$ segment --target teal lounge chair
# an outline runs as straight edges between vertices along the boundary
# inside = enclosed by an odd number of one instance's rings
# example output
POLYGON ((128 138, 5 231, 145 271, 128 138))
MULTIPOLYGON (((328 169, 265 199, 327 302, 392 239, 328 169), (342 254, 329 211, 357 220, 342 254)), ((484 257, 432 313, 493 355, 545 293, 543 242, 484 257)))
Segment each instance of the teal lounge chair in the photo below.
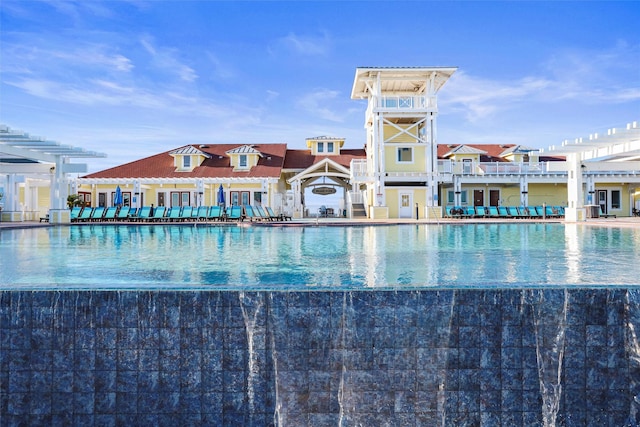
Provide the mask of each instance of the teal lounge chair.
POLYGON ((507 207, 503 206, 498 206, 498 211, 500 219, 501 218, 509 218, 510 216, 507 207))
POLYGON ((103 216, 105 212, 105 207, 96 207, 93 211, 91 215, 90 221, 94 222, 101 221, 103 216))
POLYGON ((521 217, 520 213, 517 208, 513 206, 512 206, 507 207, 507 208, 509 216, 513 218, 519 218, 521 217))
POLYGON ((270 217, 281 221, 292 220, 292 217, 287 215, 284 213, 277 215, 274 212, 271 207, 267 206, 265 208, 270 217))
POLYGON ((78 218, 82 210, 82 207, 77 206, 72 208, 70 214, 70 218, 71 222, 75 222, 78 218))
POLYGON ((529 218, 540 218, 541 216, 538 212, 537 208, 534 206, 530 206, 528 207, 527 207, 529 214, 529 218))
POLYGON ((243 219, 242 207, 240 206, 235 205, 227 208, 227 214, 226 219, 229 220, 235 220, 242 221, 243 219))
POLYGON ((106 209, 106 210, 103 217, 103 220, 108 221, 114 221, 117 211, 117 207, 110 207, 106 209))
POLYGON ((484 218, 488 216, 488 214, 487 209, 483 206, 477 206, 476 208, 475 206, 476 212, 476 217, 480 217, 484 218))
POLYGON ((93 209, 94 208, 88 207, 84 207, 81 212, 79 216, 77 217, 77 221, 81 222, 85 222, 90 220, 92 215, 93 209))
POLYGON ((181 207, 177 206, 175 206, 170 208, 165 218, 169 221, 179 221, 180 219, 181 207))
POLYGON ((142 207, 135 218, 138 221, 147 221, 150 219, 151 215, 151 207, 147 206, 143 207, 142 207))
POLYGON ((192 218, 192 214, 193 208, 190 206, 184 206, 181 211, 179 219, 183 221, 190 221, 192 218))
POLYGON ((197 208, 196 216, 197 220, 202 221, 204 221, 208 219, 209 206, 201 206, 197 208))
POLYGON ((465 209, 463 206, 463 212, 462 216, 464 217, 471 218, 475 216, 476 214, 475 207, 471 206, 467 206, 465 209))
POLYGON ((161 221, 165 219, 165 213, 166 209, 164 206, 160 206, 155 208, 153 214, 150 218, 151 221, 157 221, 155 222, 161 221))
POLYGON ((262 218, 263 220, 267 220, 271 221, 274 220, 265 210, 262 206, 255 206, 254 208, 254 212, 256 209, 258 213, 262 218))
POLYGON ((500 214, 497 206, 489 206, 488 209, 488 216, 492 218, 496 218, 500 217, 500 214))
POLYGON ((207 218, 209 220, 216 220, 218 221, 222 220, 222 216, 223 210, 221 206, 211 206, 208 213, 207 218))
POLYGON ((130 219, 129 218, 129 214, 130 216, 131 211, 130 207, 126 206, 121 206, 123 207, 120 207, 116 215, 116 220, 122 221, 130 219))
POLYGON ((250 205, 245 205, 244 207, 245 217, 249 219, 251 221, 258 221, 262 219, 255 211, 253 207, 250 205))

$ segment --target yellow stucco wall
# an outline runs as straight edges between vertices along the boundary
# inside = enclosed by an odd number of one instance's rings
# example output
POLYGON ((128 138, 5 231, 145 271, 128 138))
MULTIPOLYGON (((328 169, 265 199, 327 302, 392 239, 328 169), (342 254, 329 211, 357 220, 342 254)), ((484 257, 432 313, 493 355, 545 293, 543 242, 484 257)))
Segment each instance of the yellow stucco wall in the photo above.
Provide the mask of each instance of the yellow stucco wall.
POLYGON ((398 172, 424 172, 426 167, 426 162, 425 158, 426 154, 426 144, 420 144, 408 145, 402 144, 390 144, 385 146, 385 168, 387 172, 397 173, 398 172), (413 157, 413 161, 409 163, 405 162, 398 163, 397 158, 397 150, 401 147, 409 147, 412 149, 413 157))

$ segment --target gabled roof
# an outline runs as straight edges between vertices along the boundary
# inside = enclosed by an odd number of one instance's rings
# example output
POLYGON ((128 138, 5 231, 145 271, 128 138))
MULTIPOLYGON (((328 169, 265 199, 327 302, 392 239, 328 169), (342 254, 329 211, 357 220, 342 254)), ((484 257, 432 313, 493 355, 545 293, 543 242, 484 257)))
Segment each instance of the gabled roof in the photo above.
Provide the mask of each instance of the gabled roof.
POLYGON ((453 155, 460 154, 474 154, 483 155, 488 154, 487 151, 482 150, 468 145, 458 145, 446 153, 443 157, 449 157, 453 155))
POLYGON ((242 146, 236 144, 213 144, 209 145, 200 145, 198 149, 208 156, 202 163, 191 171, 181 172, 176 171, 173 158, 170 153, 182 150, 190 151, 193 146, 185 146, 98 172, 87 175, 81 178, 220 178, 232 178, 236 177, 249 178, 279 178, 283 166, 286 153, 286 144, 263 144, 254 146, 262 155, 257 164, 248 171, 235 172, 226 153, 242 146))
POLYGON ((342 149, 339 155, 315 155, 317 156, 311 155, 309 150, 287 150, 287 153, 284 166, 285 169, 305 169, 312 165, 321 161, 324 159, 329 158, 334 162, 342 166, 349 168, 352 159, 366 159, 366 151, 363 149, 342 149))
POLYGON ((260 156, 262 156, 261 152, 255 149, 253 145, 244 145, 227 151, 226 154, 256 154, 260 156))
POLYGON ((529 147, 521 145, 515 145, 513 146, 508 148, 500 154, 500 157, 504 157, 510 154, 528 154, 532 152, 537 152, 540 150, 538 149, 529 147))
POLYGON ((210 158, 210 155, 190 145, 188 146, 182 147, 175 150, 169 152, 170 155, 201 155, 205 157, 210 158))

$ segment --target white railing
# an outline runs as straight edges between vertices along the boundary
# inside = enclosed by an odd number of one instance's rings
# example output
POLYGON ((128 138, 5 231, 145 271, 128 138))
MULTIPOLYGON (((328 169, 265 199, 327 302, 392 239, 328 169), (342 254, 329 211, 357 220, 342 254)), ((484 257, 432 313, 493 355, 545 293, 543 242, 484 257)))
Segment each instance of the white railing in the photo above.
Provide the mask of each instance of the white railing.
POLYGON ((450 169, 450 173, 461 175, 522 175, 533 174, 537 175, 542 174, 557 173, 561 171, 550 172, 547 167, 547 162, 451 162, 450 169))
POLYGON ((437 106, 436 97, 422 96, 378 96, 374 98, 375 108, 385 110, 414 110, 435 109, 437 106))

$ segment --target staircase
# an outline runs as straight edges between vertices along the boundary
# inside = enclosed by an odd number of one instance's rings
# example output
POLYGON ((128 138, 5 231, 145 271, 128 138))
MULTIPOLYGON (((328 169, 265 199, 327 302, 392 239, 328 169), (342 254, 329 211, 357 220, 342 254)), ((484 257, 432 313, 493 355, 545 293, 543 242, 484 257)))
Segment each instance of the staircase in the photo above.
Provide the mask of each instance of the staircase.
POLYGON ((360 203, 355 203, 353 204, 352 205, 351 212, 352 218, 367 218, 367 215, 366 210, 364 204, 360 203))

